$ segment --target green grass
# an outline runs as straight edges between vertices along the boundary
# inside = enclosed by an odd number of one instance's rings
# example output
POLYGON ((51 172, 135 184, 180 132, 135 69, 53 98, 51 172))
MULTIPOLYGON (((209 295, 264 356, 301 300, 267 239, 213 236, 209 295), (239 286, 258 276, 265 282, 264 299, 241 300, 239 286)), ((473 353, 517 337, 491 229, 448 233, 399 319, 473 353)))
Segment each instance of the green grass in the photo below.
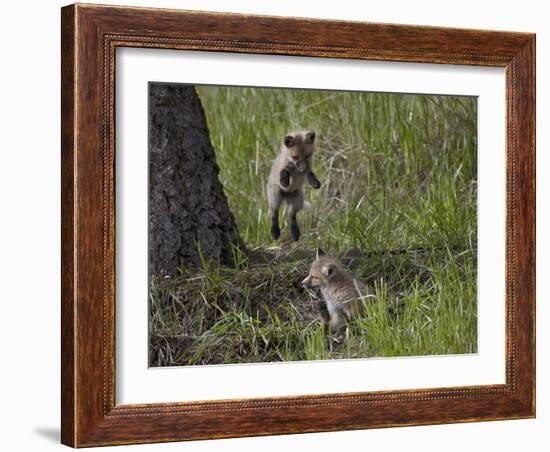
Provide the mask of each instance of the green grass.
POLYGON ((204 265, 202 269, 183 269, 177 278, 158 280, 152 277, 150 292, 150 362, 151 366, 256 362, 294 360, 471 353, 477 350, 477 184, 476 99, 461 97, 215 87, 197 87, 207 118, 224 188, 244 242, 255 252, 235 270, 204 265), (297 215, 303 234, 298 244, 291 244, 285 212, 281 213, 283 236, 277 243, 270 239, 265 186, 270 167, 283 136, 289 131, 308 127, 317 130, 317 149, 313 159, 314 170, 322 183, 321 190, 305 189, 312 208, 297 215), (367 256, 352 273, 371 287, 376 296, 363 317, 355 320, 348 326, 345 339, 336 343, 318 319, 318 293, 301 289, 297 284, 306 274, 318 245, 337 257, 356 247, 367 256))

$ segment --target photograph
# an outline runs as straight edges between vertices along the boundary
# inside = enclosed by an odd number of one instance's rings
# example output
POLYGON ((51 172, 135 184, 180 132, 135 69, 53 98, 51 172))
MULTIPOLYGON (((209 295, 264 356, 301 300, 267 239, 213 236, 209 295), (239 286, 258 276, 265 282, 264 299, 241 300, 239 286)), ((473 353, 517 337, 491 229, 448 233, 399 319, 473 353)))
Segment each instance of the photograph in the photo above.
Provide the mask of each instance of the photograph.
POLYGON ((475 96, 321 90, 286 88, 197 85, 149 81, 148 88, 148 367, 209 365, 471 354, 478 352, 477 251, 477 182, 478 104, 475 96))

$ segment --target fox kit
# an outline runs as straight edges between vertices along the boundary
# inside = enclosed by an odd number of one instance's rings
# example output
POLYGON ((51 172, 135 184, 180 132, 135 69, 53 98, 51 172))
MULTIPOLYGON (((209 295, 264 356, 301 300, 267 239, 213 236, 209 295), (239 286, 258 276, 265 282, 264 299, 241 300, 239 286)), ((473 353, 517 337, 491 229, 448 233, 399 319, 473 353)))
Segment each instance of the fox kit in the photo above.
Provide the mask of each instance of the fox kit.
POLYGON ((320 183, 312 170, 312 157, 314 150, 315 132, 311 130, 290 133, 285 137, 278 156, 274 162, 267 183, 267 193, 271 223, 271 234, 274 240, 278 239, 280 235, 279 218, 279 208, 284 200, 290 205, 289 217, 292 239, 298 241, 300 232, 296 219, 297 212, 304 208, 304 195, 303 186, 306 180, 315 189, 320 188, 320 183))
POLYGON ((323 298, 326 304, 326 312, 324 312, 323 319, 329 326, 333 333, 339 333, 344 325, 345 320, 348 320, 362 313, 363 307, 363 303, 362 299, 367 293, 365 286, 360 282, 356 280, 341 267, 337 260, 327 255, 320 249, 318 249, 316 259, 312 264, 308 275, 302 282, 302 286, 307 288, 320 287, 323 298))

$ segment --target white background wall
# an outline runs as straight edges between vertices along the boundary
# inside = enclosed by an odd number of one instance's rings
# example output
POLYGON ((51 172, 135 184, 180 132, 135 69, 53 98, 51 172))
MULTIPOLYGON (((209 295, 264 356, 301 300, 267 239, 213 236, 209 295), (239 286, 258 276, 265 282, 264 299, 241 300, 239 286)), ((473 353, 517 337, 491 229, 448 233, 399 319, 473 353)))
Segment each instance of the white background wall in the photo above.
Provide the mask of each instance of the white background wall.
MULTIPOLYGON (((65 2, 28 0, 7 2, 2 5, 0 92, 0 104, 2 143, 0 157, 0 272, 2 285, 0 343, 2 347, 0 386, 1 448, 8 451, 23 450, 37 451, 60 449, 59 441, 60 295, 60 222, 60 160, 59 156, 60 116, 60 69, 59 9, 65 2)), ((253 438, 125 447, 116 450, 255 451, 317 449, 361 450, 454 451, 475 450, 488 448, 502 452, 519 450, 546 451, 549 443, 543 444, 543 432, 550 430, 548 362, 549 335, 543 330, 550 311, 544 303, 550 280, 546 277, 550 241, 545 231, 549 231, 549 211, 545 206, 550 195, 550 178, 543 176, 549 168, 548 146, 550 134, 548 130, 550 97, 550 34, 545 2, 532 0, 514 1, 410 1, 360 2, 352 0, 325 1, 283 0, 268 2, 257 0, 180 1, 116 0, 118 4, 341 19, 537 32, 537 103, 538 229, 537 342, 538 411, 536 420, 512 421, 253 438)))

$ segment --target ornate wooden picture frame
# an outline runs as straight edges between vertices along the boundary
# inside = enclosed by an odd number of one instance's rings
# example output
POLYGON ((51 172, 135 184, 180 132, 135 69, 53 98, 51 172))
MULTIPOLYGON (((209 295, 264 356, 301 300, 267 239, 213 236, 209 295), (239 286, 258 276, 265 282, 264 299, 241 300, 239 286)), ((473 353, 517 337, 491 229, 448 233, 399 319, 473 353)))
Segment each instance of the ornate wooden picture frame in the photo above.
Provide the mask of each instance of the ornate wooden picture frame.
POLYGON ((535 416, 535 38, 534 34, 320 20, 87 5, 76 4, 62 8, 62 402, 62 443, 76 447, 311 432, 491 420, 529 418, 535 416), (497 385, 262 398, 117 406, 115 399, 115 82, 116 48, 135 47, 279 55, 501 67, 506 73, 506 383, 497 385))

